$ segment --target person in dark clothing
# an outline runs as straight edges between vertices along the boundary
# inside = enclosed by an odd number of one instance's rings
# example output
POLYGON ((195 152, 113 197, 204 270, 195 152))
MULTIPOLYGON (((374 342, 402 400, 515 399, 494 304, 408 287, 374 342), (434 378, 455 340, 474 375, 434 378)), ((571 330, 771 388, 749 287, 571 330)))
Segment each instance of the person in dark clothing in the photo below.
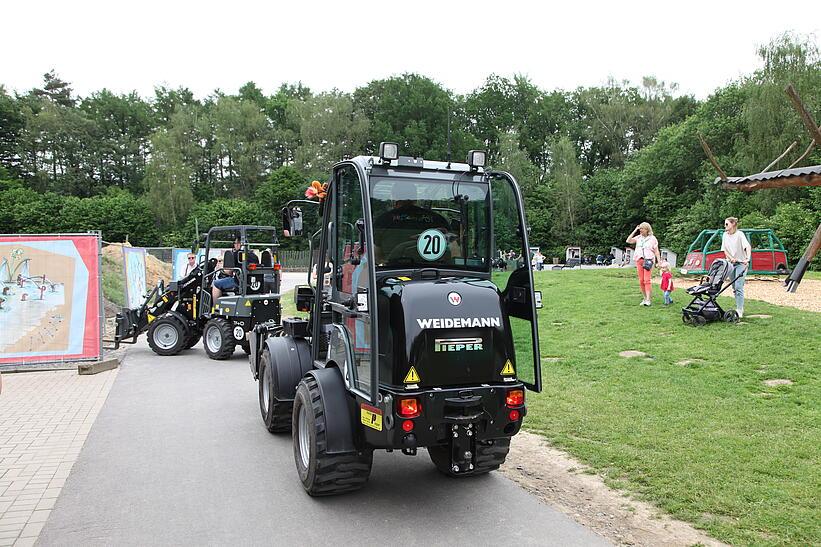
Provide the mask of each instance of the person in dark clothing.
POLYGON ((449 224, 443 216, 435 212, 417 205, 417 197, 416 186, 412 184, 394 184, 392 191, 392 208, 379 215, 374 221, 374 240, 376 263, 383 263, 398 256, 414 256, 408 248, 413 244, 421 233, 429 229, 440 229, 446 233, 450 231, 449 224), (397 250, 401 247, 407 251, 403 253, 397 250))

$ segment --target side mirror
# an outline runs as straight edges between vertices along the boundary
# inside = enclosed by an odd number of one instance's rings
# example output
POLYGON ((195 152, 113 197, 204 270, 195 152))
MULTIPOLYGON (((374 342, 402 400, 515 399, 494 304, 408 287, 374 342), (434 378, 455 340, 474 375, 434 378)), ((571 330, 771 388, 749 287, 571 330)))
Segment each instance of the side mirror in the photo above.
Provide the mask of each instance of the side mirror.
POLYGON ((287 207, 282 209, 283 219, 283 235, 286 237, 291 237, 303 235, 303 226, 302 211, 300 207, 295 206, 293 207, 287 207))

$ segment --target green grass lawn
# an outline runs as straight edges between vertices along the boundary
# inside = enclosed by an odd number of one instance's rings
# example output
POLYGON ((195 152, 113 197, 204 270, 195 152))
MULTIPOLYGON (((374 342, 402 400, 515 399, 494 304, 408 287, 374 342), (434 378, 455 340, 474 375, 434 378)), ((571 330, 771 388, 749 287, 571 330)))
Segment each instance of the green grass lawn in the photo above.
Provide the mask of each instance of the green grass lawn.
MULTIPOLYGON (((526 426, 602 473, 610 485, 628 490, 721 539, 736 544, 820 544, 821 536, 821 314, 748 300, 745 314, 771 314, 772 319, 746 319, 739 325, 712 323, 699 329, 682 324, 680 307, 687 303, 683 290, 674 291, 674 306, 662 307, 660 290, 655 286, 653 307, 640 307, 638 285, 632 270, 556 271, 535 273, 537 288, 543 291, 544 308, 540 314, 541 356, 560 358, 556 361, 543 360, 543 393, 530 396, 526 426), (622 350, 641 350, 652 359, 618 357, 622 350), (762 382, 768 379, 790 379, 793 386, 766 387, 762 382), (683 359, 700 360, 688 365, 676 364, 683 359)), ((721 300, 733 307, 729 297, 721 300)))

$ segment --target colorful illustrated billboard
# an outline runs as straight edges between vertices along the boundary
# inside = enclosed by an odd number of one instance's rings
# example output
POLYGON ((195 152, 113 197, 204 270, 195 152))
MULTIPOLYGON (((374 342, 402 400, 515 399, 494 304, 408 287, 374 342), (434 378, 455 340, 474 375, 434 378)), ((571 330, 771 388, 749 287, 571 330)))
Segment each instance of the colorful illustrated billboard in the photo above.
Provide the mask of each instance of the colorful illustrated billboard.
POLYGON ((95 359, 100 357, 102 352, 101 317, 100 237, 96 234, 69 234, 65 235, 0 235, 0 365, 10 364, 95 359))
POLYGON ((125 291, 126 307, 133 308, 141 306, 145 298, 146 290, 146 252, 144 248, 124 247, 123 248, 125 283, 125 291))

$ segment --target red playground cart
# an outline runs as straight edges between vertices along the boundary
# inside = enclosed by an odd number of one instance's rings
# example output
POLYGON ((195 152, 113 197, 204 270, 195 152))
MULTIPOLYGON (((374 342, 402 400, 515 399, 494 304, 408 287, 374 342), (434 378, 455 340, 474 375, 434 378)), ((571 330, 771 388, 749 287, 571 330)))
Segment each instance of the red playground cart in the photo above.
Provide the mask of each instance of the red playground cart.
MULTIPOLYGON (((748 274, 767 275, 783 275, 789 273, 789 267, 786 252, 780 240, 771 229, 741 229, 751 244, 751 263, 748 270, 748 274)), ((715 259, 725 258, 721 248, 723 229, 715 230, 702 230, 688 249, 684 263, 681 269, 681 274, 705 275, 715 259)))

